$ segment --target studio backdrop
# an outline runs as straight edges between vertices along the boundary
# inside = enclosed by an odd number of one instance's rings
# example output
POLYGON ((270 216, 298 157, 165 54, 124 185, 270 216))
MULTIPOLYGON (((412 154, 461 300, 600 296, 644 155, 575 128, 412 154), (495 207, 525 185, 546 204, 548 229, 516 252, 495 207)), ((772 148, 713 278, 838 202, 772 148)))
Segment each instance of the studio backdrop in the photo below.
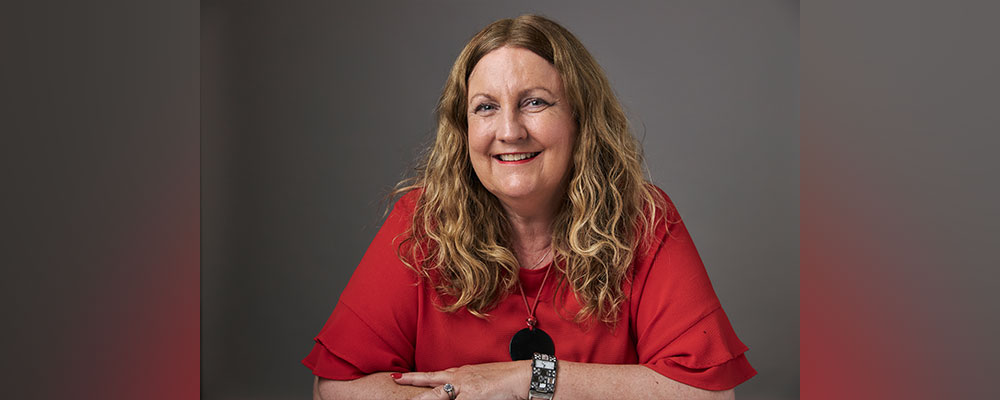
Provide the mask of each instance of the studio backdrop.
POLYGON ((467 39, 495 19, 535 12, 552 18, 573 32, 603 66, 644 148, 650 179, 672 197, 685 221, 738 336, 751 348, 745 355, 760 374, 736 389, 740 399, 795 399, 799 391, 799 276, 798 3, 793 1, 528 2, 442 1, 212 1, 201 1, 202 229, 201 346, 203 399, 309 399, 313 377, 301 363, 380 224, 390 188, 410 172, 421 151, 433 138, 433 109, 451 65, 467 39))

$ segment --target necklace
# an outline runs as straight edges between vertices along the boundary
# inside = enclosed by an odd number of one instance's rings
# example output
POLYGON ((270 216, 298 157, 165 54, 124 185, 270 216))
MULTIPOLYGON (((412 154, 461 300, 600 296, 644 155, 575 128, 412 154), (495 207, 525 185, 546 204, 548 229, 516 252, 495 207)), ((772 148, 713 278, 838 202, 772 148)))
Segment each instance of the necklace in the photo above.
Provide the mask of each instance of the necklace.
MULTIPOLYGON (((545 257, 549 255, 549 251, 546 251, 542 256, 529 270, 532 270, 536 268, 545 258, 545 257)), ((551 248, 551 244, 547 249, 545 250, 550 250, 551 248)))
MULTIPOLYGON (((518 281, 518 287, 528 313, 528 317, 526 321, 527 328, 524 328, 514 334, 510 341, 509 350, 512 360, 525 360, 532 359, 535 352, 551 355, 554 355, 554 344, 550 336, 541 329, 536 327, 537 323, 535 316, 535 312, 546 280, 551 270, 551 266, 544 275, 533 305, 529 307, 522 283, 518 281)), ((533 269, 541 263, 549 253, 547 251, 531 269, 533 269)))

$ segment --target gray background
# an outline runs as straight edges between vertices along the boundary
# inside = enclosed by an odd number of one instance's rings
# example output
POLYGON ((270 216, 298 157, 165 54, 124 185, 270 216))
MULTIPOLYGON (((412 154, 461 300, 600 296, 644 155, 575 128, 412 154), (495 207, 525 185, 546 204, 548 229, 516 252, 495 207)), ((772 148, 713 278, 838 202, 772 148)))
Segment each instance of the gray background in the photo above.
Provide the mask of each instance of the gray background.
POLYGON ((202 1, 202 394, 205 399, 252 398, 307 398, 312 374, 300 363, 380 223, 387 190, 409 170, 420 150, 432 138, 434 104, 453 60, 471 35, 493 20, 531 12, 550 16, 575 33, 604 67, 643 142, 651 179, 673 197, 693 236, 720 298, 739 336, 751 349, 746 355, 760 374, 738 388, 740 398, 797 398, 799 390, 799 274, 798 3, 789 1, 731 2, 406 2, 318 2, 202 1))
MULTIPOLYGON (((16 1, 0 14, 0 164, 0 232, 4 329, 0 330, 0 383, 9 399, 191 399, 198 391, 199 116, 219 122, 219 94, 199 113, 199 82, 216 94, 227 83, 208 67, 199 80, 199 2, 169 0, 16 1)), ((996 51, 998 3, 992 2, 897 0, 806 1, 802 8, 801 213, 802 399, 888 399, 997 398, 1000 316, 996 311, 998 236, 998 104, 1000 57, 996 51)), ((226 308, 233 346, 205 341, 205 398, 235 397, 232 393, 261 391, 245 398, 307 398, 304 372, 295 362, 307 348, 298 330, 313 335, 332 304, 306 304, 294 312, 309 310, 297 325, 277 322, 254 326, 240 320, 242 307, 226 308), (232 357, 220 362, 219 349, 227 349, 232 357)), ((218 62, 221 22, 243 20, 228 39, 230 55, 248 50, 238 35, 248 34, 262 9, 206 9, 204 21, 216 29, 204 35, 208 61, 218 62)), ((749 355, 755 366, 781 366, 757 322, 773 318, 760 310, 736 329, 753 348, 749 355)), ((215 152, 205 170, 206 196, 237 184, 218 179, 228 152, 215 152)), ((206 225, 216 239, 202 244, 219 269, 219 206, 206 225)), ((286 288, 274 295, 278 280, 255 294, 271 301, 299 297, 286 288)), ((741 388, 741 397, 775 381, 772 374, 756 377, 741 388)), ((711 258, 705 234, 728 234, 727 230, 696 231, 703 256, 711 258)), ((206 311, 220 319, 218 296, 206 295, 206 311)), ((741 306, 719 288, 731 316, 741 306)), ((333 282, 315 293, 335 298, 338 288, 333 282)), ((718 264, 708 266, 718 287, 729 276, 717 273, 718 264)), ((228 303, 262 307, 244 295, 228 303)), ((682 204, 689 222, 698 203, 682 204)), ((206 128, 206 139, 217 140, 218 132, 206 128)), ((279 265, 294 272, 303 263, 279 265)), ((667 187, 676 198, 684 194, 676 187, 667 187)), ((210 290, 223 290, 217 276, 210 290)))
POLYGON ((199 391, 199 2, 188 0, 112 0, 76 1, 46 0, 5 4, 0 14, 0 276, 0 398, 13 399, 175 400, 196 398, 199 391))

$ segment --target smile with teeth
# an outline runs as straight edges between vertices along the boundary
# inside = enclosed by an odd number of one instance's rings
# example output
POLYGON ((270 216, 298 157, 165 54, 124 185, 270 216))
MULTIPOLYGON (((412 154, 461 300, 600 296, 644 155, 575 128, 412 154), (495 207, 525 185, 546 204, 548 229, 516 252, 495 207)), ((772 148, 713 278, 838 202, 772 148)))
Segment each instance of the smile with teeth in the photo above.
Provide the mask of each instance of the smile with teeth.
POLYGON ((541 152, 531 152, 527 153, 517 153, 501 154, 494 156, 501 161, 510 162, 519 161, 536 157, 541 152))

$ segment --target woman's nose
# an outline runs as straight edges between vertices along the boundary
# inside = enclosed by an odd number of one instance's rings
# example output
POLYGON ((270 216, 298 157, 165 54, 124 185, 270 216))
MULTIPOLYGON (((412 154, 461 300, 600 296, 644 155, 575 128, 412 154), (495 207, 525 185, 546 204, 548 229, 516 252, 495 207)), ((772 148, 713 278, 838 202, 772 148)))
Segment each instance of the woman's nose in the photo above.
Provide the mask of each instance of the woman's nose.
POLYGON ((516 110, 512 110, 509 106, 502 114, 502 121, 496 135, 498 140, 505 142, 515 142, 527 138, 527 131, 524 125, 520 119, 520 115, 516 110))

